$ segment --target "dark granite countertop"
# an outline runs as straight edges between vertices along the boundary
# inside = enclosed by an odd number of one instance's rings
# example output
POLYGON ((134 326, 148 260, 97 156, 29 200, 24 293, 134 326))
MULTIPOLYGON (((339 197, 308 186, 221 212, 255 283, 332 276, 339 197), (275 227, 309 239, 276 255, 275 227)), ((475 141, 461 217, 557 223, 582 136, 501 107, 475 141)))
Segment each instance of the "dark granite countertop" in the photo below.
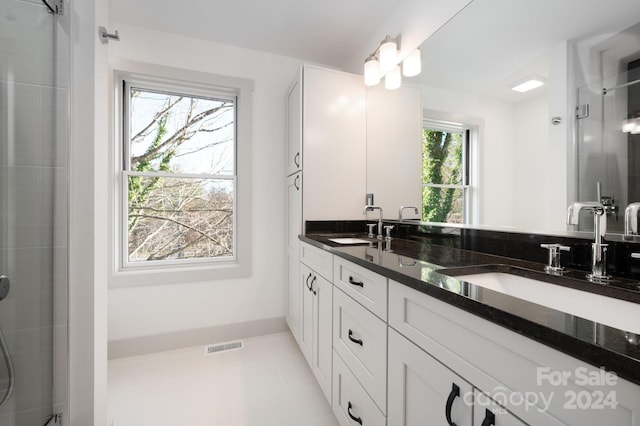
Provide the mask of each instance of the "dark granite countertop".
MULTIPOLYGON (((429 243, 428 239, 414 240, 394 238, 389 242, 373 240, 362 245, 343 245, 332 242, 330 238, 353 237, 368 239, 362 234, 308 234, 299 237, 302 241, 311 244, 417 290, 586 362, 597 367, 602 367, 629 381, 640 385, 640 335, 611 327, 456 279, 455 275, 465 275, 489 269, 499 272, 506 272, 640 304, 640 286, 634 281, 618 279, 611 285, 593 284, 584 279, 584 271, 568 271, 562 277, 545 274, 543 264, 443 246, 429 243)), ((637 330, 640 317, 633 327, 637 330)))

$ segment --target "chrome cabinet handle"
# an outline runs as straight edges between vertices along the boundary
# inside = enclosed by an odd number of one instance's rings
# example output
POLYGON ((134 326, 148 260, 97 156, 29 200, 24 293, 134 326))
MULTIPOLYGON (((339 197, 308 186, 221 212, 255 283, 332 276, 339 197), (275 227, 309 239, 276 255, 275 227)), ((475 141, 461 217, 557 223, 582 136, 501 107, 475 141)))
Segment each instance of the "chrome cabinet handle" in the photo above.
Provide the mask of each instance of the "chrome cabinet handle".
POLYGON ((352 404, 349 400, 348 405, 348 414, 351 419, 361 425, 363 424, 362 420, 360 417, 356 417, 352 414, 351 410, 352 408, 352 404))
POLYGON ((351 329, 350 330, 349 328, 348 337, 352 342, 361 346, 363 346, 363 340, 354 338, 353 335, 353 333, 351 329))

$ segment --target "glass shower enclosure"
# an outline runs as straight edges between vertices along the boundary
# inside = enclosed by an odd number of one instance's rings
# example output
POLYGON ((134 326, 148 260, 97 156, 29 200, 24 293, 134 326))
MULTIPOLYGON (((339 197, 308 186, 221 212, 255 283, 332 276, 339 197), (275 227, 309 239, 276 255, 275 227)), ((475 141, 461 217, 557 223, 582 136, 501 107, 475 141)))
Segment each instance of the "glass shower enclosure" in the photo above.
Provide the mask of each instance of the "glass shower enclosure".
POLYGON ((68 403, 67 380, 67 252, 68 148, 69 94, 69 17, 64 15, 61 2, 34 0, 0 0, 0 300, 0 426, 23 426, 62 425, 68 403))
MULTIPOLYGON (((599 201, 605 206, 607 213, 607 232, 624 233, 624 209, 630 203, 640 201, 640 59, 628 64, 628 70, 605 79, 579 88, 578 93, 577 125, 578 175, 578 201, 599 201)), ((593 230, 593 220, 587 212, 584 217, 580 216, 580 230, 593 230)))

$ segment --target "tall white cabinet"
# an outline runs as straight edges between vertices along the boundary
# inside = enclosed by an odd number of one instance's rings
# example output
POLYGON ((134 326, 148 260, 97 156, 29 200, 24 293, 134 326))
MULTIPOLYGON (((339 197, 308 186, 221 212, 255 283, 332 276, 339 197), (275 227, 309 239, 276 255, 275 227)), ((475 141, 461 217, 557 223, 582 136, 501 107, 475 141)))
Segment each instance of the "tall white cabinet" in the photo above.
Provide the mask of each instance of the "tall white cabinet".
POLYGON ((287 93, 287 192, 288 196, 287 233, 288 290, 286 300, 286 322, 300 344, 302 322, 302 297, 304 293, 300 286, 299 245, 297 236, 303 232, 303 222, 309 220, 331 220, 362 219, 362 209, 365 203, 366 181, 366 91, 361 76, 305 65, 297 73, 287 93))

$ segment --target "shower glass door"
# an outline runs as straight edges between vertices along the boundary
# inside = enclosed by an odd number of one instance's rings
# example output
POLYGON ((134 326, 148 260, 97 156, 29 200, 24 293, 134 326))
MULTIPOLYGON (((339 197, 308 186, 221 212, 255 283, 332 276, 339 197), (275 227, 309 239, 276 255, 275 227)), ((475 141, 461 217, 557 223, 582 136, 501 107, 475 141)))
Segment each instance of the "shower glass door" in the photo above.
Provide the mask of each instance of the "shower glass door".
MULTIPOLYGON (((639 201, 640 187, 640 151, 637 146, 640 135, 623 131, 623 124, 640 113, 639 69, 622 73, 578 89, 579 114, 586 115, 586 105, 588 105, 588 116, 578 119, 577 134, 578 164, 578 201, 600 201, 607 210, 607 232, 622 233, 624 229, 624 209, 629 202, 639 201)), ((592 230, 594 225, 591 213, 586 212, 580 216, 579 230, 592 230)))
POLYGON ((57 413, 65 413, 67 405, 67 211, 68 70, 69 56, 68 16, 55 14, 39 0, 0 0, 0 277, 0 392, 0 426, 35 426, 63 424, 57 413))

